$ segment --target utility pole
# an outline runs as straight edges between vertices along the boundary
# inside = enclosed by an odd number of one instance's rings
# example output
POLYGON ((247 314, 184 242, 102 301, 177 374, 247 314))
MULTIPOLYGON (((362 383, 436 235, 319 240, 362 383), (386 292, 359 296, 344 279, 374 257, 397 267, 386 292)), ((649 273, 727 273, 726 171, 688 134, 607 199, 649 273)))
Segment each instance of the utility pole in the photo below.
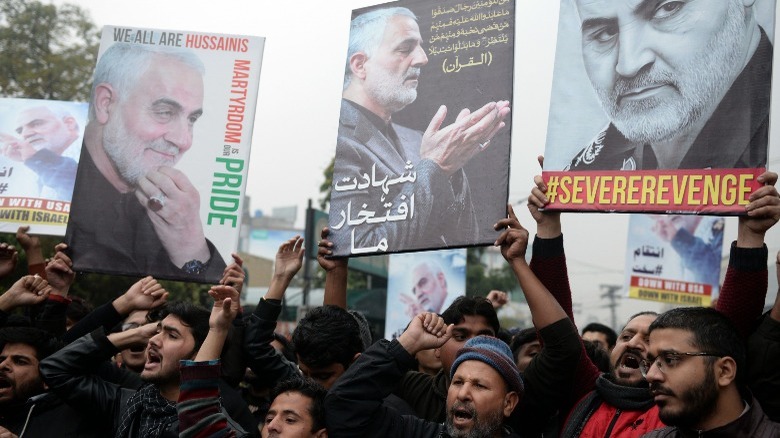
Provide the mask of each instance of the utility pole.
POLYGON ((601 295, 601 299, 608 298, 610 303, 606 306, 610 308, 611 316, 611 323, 610 325, 614 330, 617 326, 617 317, 616 313, 617 301, 620 297, 617 293, 617 291, 621 290, 623 286, 617 285, 613 285, 601 284, 600 289, 605 292, 601 295))

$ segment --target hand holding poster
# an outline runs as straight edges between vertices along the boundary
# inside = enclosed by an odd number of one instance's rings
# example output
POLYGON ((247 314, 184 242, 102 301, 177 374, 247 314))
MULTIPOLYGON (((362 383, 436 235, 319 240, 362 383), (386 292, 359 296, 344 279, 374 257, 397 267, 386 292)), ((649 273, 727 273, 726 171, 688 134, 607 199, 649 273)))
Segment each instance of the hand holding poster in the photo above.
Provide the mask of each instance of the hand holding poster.
POLYGON ((263 45, 263 38, 107 26, 103 32, 99 57, 94 76, 89 116, 66 240, 72 251, 74 269, 108 273, 216 283, 221 277, 228 257, 237 247, 263 45))
POLYGON ((70 203, 75 181, 87 111, 87 105, 83 103, 65 102, 29 99, 0 99, 0 145, 2 153, 0 157, 0 231, 14 233, 20 225, 30 225, 30 234, 64 235, 70 209, 70 203))
POLYGON ((549 188, 550 209, 571 210, 742 213, 749 194, 760 185, 755 180, 767 166, 774 25, 775 0, 698 2, 638 3, 626 0, 561 1, 558 43, 543 176, 549 188))
POLYGON ((514 2, 510 0, 468 1, 443 5, 431 0, 388 4, 355 11, 352 19, 343 90, 329 220, 335 255, 340 256, 454 247, 492 243, 497 235, 491 225, 504 214, 508 188, 510 102, 512 95, 514 2))

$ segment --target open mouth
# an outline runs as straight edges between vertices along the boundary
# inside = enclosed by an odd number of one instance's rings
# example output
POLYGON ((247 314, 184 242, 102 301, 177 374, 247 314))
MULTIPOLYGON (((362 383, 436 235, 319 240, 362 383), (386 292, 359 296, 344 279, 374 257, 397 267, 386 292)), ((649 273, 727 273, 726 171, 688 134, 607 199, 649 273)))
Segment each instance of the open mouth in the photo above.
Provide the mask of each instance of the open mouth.
POLYGON ((462 403, 458 403, 449 410, 452 416, 452 424, 456 427, 461 428, 465 427, 473 421, 476 413, 475 410, 462 403))
POLYGON ((634 370, 639 368, 640 363, 641 359, 635 355, 631 353, 627 353, 623 355, 623 356, 620 364, 621 368, 626 368, 634 370))
POLYGON ((156 351, 150 350, 147 353, 147 359, 145 367, 147 368, 153 366, 158 365, 161 361, 161 357, 156 351))
POLYGON ((0 376, 0 389, 10 388, 11 386, 11 382, 4 376, 0 376))

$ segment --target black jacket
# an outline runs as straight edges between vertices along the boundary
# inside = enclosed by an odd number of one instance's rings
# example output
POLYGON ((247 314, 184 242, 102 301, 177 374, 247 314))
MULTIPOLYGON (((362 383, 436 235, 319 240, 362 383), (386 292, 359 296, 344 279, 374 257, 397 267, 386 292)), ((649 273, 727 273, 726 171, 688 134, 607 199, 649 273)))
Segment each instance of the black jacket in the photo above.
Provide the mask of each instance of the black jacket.
MULTIPOLYGON (((383 399, 390 394, 404 373, 416 366, 415 359, 396 341, 380 340, 367 349, 349 368, 329 391, 325 399, 326 423, 329 437, 337 438, 346 437, 365 437, 444 438, 449 437, 442 424, 432 422, 408 415, 401 415, 394 409, 383 405, 383 399)), ((520 437, 507 428, 504 436, 515 438, 520 437)))
POLYGON ((14 406, 3 406, 0 410, 0 425, 21 438, 53 437, 70 438, 102 438, 111 435, 110 423, 101 422, 101 418, 84 415, 69 406, 53 393, 44 393, 32 397, 23 404, 14 406))
MULTIPOLYGON (((41 374, 52 392, 56 394, 65 402, 91 418, 99 418, 110 422, 111 437, 121 423, 122 414, 126 407, 128 399, 136 392, 103 380, 95 374, 97 367, 118 351, 102 333, 98 331, 78 339, 66 347, 41 362, 40 367, 41 374)), ((174 414, 163 437, 178 437, 178 418, 174 414)), ((238 436, 245 436, 246 432, 225 413, 231 427, 237 431, 238 436)), ((132 424, 128 437, 138 437, 137 424, 132 424)))
POLYGON ((644 435, 643 438, 720 438, 775 438, 780 436, 780 424, 773 422, 767 418, 757 401, 753 398, 750 409, 736 420, 726 425, 707 431, 702 431, 672 427, 668 427, 650 432, 644 435))

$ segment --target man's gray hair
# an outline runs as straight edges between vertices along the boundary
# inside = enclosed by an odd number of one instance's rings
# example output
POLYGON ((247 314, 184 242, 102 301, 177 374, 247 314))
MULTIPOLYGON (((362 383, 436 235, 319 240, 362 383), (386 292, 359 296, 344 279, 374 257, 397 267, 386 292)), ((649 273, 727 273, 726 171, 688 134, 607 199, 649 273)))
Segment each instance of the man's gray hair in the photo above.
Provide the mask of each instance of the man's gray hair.
POLYGON ((147 45, 124 43, 116 43, 109 47, 99 59, 93 76, 92 95, 89 108, 89 117, 91 121, 95 116, 94 99, 96 87, 101 84, 108 83, 118 92, 118 98, 123 99, 125 94, 135 86, 138 79, 148 68, 152 63, 155 57, 160 56, 173 59, 182 63, 197 71, 204 76, 205 72, 205 66, 199 57, 192 50, 162 46, 147 45))
POLYGON ((417 18, 411 10, 403 7, 394 7, 374 10, 360 15, 351 21, 348 51, 345 68, 345 75, 343 87, 345 90, 350 83, 352 76, 350 65, 350 60, 353 55, 358 52, 363 52, 370 58, 375 50, 378 48, 382 41, 387 22, 394 16, 405 16, 417 20, 417 18))
MULTIPOLYGON (((24 105, 17 111, 20 115, 25 112, 43 108, 53 115, 58 121, 63 122, 67 118, 73 118, 76 120, 71 111, 62 104, 55 101, 50 101, 43 103, 39 102, 29 103, 24 105)), ((77 121, 76 126, 78 126, 78 121, 77 121)))

